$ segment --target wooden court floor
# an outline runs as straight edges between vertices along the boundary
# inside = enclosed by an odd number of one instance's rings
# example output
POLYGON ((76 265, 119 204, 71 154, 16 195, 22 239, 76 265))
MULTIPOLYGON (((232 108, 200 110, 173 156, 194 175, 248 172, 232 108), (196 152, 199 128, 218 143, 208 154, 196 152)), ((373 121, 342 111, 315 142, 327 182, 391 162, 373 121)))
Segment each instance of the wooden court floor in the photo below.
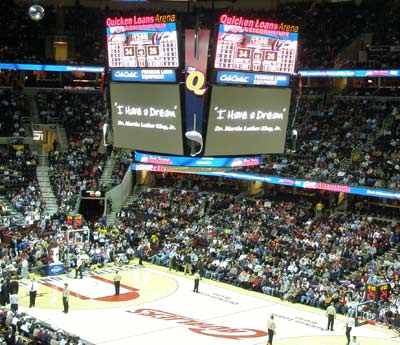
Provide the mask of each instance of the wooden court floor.
MULTIPOLYGON (((226 345, 230 344, 251 345, 266 344, 266 321, 271 313, 276 314, 277 334, 274 340, 274 345, 337 345, 346 344, 344 333, 344 317, 339 316, 335 325, 335 332, 325 331, 326 319, 323 311, 301 305, 282 302, 278 299, 217 282, 205 279, 200 282, 200 294, 193 294, 193 278, 178 272, 170 272, 165 268, 145 263, 144 267, 134 263, 120 268, 112 266, 101 269, 95 269, 85 272, 84 279, 74 279, 74 272, 65 275, 50 277, 38 277, 39 287, 35 308, 28 308, 29 298, 27 289, 29 280, 20 280, 20 308, 35 317, 78 335, 94 344, 126 345, 135 343, 154 345, 162 343, 169 344, 169 340, 174 338, 174 345, 186 344, 195 345, 226 345), (68 283, 71 291, 70 302, 70 312, 66 315, 62 313, 62 297, 61 293, 64 282, 68 283), (214 327, 213 331, 193 331, 194 328, 186 325, 188 321, 206 323, 214 327), (122 276, 120 295, 115 296, 113 277, 117 268, 122 276), (145 313, 163 313, 169 317, 148 317, 145 313), (117 330, 114 335, 108 328, 117 330), (185 319, 184 323, 178 319, 185 319)), ((388 330, 370 326, 362 326, 353 330, 361 345, 389 345, 400 344, 400 339, 388 330)))

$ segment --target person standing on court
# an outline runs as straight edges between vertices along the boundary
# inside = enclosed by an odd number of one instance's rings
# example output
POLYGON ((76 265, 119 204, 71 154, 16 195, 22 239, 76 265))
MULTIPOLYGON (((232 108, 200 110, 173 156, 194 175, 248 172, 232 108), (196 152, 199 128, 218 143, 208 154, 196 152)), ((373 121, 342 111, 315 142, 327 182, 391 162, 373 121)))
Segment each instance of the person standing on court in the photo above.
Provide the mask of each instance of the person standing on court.
POLYGON ((191 255, 189 251, 190 250, 187 250, 184 256, 184 274, 185 276, 188 272, 191 276, 192 274, 192 264, 191 255))
POLYGON ((333 331, 334 329, 333 330, 334 325, 334 321, 336 317, 336 311, 334 305, 334 303, 331 303, 328 307, 326 311, 326 315, 328 318, 328 323, 327 330, 333 331))
POLYGON ((121 276, 118 270, 115 273, 113 278, 115 290, 115 295, 119 295, 120 293, 120 286, 121 276))
POLYGON ((194 289, 193 291, 197 293, 199 293, 199 286, 200 276, 199 272, 195 272, 194 277, 194 289))
POLYGON ((349 345, 351 340, 351 333, 352 329, 355 325, 355 319, 348 314, 347 313, 348 317, 345 325, 346 331, 347 345, 349 345))
POLYGON ((69 295, 70 293, 67 282, 66 284, 65 282, 62 296, 64 310, 63 311, 64 313, 68 313, 69 309, 69 295))
POLYGON ((269 320, 267 322, 268 336, 268 340, 267 345, 272 345, 273 338, 276 333, 276 326, 274 321, 274 317, 275 316, 271 315, 269 320))
POLYGON ((142 265, 143 265, 143 261, 142 263, 144 256, 144 246, 142 242, 141 241, 137 249, 137 255, 139 259, 139 263, 137 264, 142 265))
POLYGON ((80 275, 80 279, 84 278, 83 277, 83 266, 82 266, 83 264, 81 259, 79 255, 77 256, 76 267, 76 272, 75 279, 79 278, 78 277, 78 273, 80 275))
POLYGON ((28 270, 29 264, 27 259, 26 256, 24 256, 21 262, 21 275, 23 279, 28 279, 28 270))
POLYGON ((30 283, 29 286, 29 293, 30 301, 29 308, 34 307, 35 307, 35 302, 37 294, 38 284, 35 279, 36 278, 32 278, 30 283))

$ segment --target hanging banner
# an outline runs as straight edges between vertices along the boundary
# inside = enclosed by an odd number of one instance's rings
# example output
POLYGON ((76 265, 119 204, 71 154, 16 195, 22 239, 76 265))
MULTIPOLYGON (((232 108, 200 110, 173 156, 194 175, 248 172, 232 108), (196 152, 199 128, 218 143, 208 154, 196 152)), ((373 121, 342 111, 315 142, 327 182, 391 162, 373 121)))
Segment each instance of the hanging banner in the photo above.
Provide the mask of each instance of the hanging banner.
POLYGON ((195 30, 189 29, 185 31, 185 70, 186 74, 185 91, 185 110, 186 128, 185 137, 190 140, 197 142, 200 146, 199 154, 203 146, 203 118, 205 94, 207 90, 206 81, 208 54, 208 50, 210 34, 210 30, 195 30))

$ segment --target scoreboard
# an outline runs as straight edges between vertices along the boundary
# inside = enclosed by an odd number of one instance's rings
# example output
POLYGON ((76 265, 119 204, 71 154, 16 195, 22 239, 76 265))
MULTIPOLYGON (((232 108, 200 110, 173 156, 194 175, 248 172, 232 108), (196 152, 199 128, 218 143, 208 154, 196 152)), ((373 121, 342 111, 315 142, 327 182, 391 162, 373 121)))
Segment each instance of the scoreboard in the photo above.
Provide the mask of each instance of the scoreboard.
POLYGON ((167 69, 179 67, 178 44, 175 16, 171 16, 172 18, 157 20, 158 16, 138 17, 135 16, 131 17, 107 18, 106 25, 108 61, 109 68, 148 68, 167 69))
POLYGON ((224 14, 220 18, 214 66, 218 70, 231 70, 247 72, 258 72, 291 74, 294 72, 297 50, 298 27, 290 25, 272 23, 255 19, 248 19, 224 14))
POLYGON ((294 71, 297 52, 298 26, 274 23, 257 19, 248 19, 230 14, 220 15, 213 59, 208 59, 209 45, 209 30, 185 30, 184 42, 185 54, 179 52, 182 36, 175 15, 132 16, 112 17, 106 18, 106 33, 108 64, 111 73, 110 102, 114 135, 114 146, 145 151, 156 154, 181 155, 192 152, 193 147, 202 146, 194 155, 217 156, 228 156, 235 166, 241 162, 230 157, 283 152, 285 142, 291 95, 289 86, 290 76, 294 71), (212 78, 207 78, 209 60, 212 65, 212 78), (184 93, 180 82, 184 74, 186 79, 184 93), (265 87, 239 87, 230 85, 249 85, 265 87), (183 64, 179 59, 180 55, 186 56, 183 64), (179 68, 185 64, 184 71, 179 68), (215 84, 211 81, 215 76, 215 84), (203 122, 203 116, 208 120, 203 122))
POLYGON ((382 301, 390 297, 390 285, 387 283, 375 284, 367 283, 365 287, 365 299, 367 300, 382 301))

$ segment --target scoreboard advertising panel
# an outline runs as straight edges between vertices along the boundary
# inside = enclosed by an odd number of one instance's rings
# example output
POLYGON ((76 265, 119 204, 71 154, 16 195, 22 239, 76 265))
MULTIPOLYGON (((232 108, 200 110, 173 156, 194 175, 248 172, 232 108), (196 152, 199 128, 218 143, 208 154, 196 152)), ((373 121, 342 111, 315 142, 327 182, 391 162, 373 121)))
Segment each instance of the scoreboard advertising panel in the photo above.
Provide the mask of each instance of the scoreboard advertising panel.
POLYGON ((289 74, 294 73, 297 52, 298 34, 299 26, 274 23, 257 19, 247 19, 240 16, 222 14, 220 18, 214 65, 215 70, 229 70, 260 73, 258 72, 289 74))
POLYGON ((111 83, 110 87, 111 91, 111 103, 112 121, 114 136, 114 146, 116 147, 171 154, 183 155, 182 119, 180 102, 180 92, 179 85, 173 84, 164 85, 156 84, 122 83, 111 83))
POLYGON ((252 154, 267 153, 282 153, 284 148, 291 94, 291 89, 285 88, 245 88, 234 86, 215 86, 212 88, 205 151, 205 155, 210 156, 252 154))

